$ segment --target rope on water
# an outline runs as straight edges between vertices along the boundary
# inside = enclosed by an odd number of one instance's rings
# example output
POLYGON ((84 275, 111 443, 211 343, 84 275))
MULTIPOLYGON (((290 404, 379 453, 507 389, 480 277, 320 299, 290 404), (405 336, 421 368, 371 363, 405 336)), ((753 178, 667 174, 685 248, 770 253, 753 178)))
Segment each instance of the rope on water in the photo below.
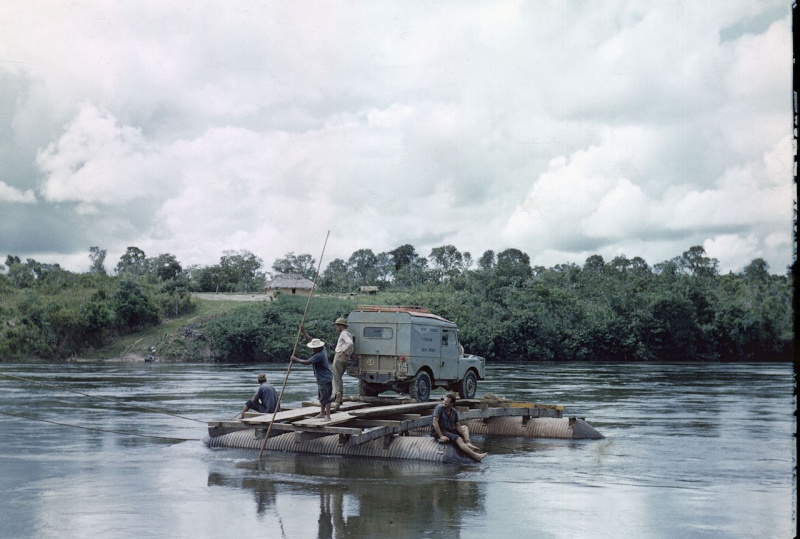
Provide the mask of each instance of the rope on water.
POLYGON ((70 392, 82 395, 88 397, 103 400, 120 404, 134 408, 155 413, 159 413, 195 422, 206 424, 206 421, 199 420, 165 411, 128 403, 120 399, 117 399, 95 395, 85 393, 65 387, 46 383, 22 377, 0 372, 0 376, 4 376, 9 378, 28 382, 56 389, 70 392))
POLYGON ((76 428, 107 433, 111 433, 137 437, 176 441, 194 441, 198 439, 191 439, 176 437, 168 437, 142 434, 123 431, 112 430, 65 423, 44 419, 31 417, 25 415, 2 411, 0 411, 3 415, 35 421, 43 422, 61 426, 76 428))

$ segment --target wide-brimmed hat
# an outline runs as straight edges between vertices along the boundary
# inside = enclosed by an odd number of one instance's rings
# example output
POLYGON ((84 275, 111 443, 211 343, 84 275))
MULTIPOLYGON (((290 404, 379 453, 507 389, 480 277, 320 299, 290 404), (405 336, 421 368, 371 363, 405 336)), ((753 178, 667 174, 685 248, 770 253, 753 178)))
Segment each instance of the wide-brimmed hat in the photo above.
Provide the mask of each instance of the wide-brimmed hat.
POLYGON ((348 326, 347 322, 345 318, 339 317, 332 323, 335 325, 342 325, 346 327, 348 326))
POLYGON ((307 347, 312 348, 319 348, 324 346, 325 345, 324 341, 321 340, 317 338, 313 338, 307 345, 307 347))

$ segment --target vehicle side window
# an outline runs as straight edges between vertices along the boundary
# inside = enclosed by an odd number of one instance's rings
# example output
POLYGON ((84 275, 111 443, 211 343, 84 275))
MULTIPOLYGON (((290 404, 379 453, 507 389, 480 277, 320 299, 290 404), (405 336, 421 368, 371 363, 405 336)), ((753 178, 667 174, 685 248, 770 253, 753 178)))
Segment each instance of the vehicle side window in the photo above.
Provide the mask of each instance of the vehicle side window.
POLYGON ((373 339, 391 339, 393 336, 393 329, 385 327, 365 327, 363 330, 363 334, 364 338, 373 339))
POLYGON ((442 346, 448 346, 449 340, 449 331, 447 330, 442 330, 442 335, 441 342, 442 346))

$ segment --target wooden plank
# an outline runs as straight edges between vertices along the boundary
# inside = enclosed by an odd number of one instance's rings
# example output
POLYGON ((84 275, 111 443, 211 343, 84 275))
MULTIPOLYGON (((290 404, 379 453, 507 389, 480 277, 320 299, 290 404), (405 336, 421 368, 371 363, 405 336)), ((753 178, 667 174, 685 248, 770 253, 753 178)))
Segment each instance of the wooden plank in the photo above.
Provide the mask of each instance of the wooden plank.
POLYGON ((249 424, 267 424, 273 421, 273 415, 274 415, 274 422, 289 421, 306 417, 320 413, 320 408, 307 407, 288 411, 282 411, 275 414, 259 414, 257 417, 250 418, 246 417, 242 421, 249 424))
MULTIPOLYGON (((287 432, 291 432, 296 430, 291 423, 277 423, 273 423, 272 430, 273 433, 277 431, 284 433, 287 432)), ((269 424, 259 424, 257 427, 250 426, 250 428, 255 428, 259 433, 259 438, 263 438, 269 427, 269 424)))
POLYGON ((403 425, 403 421, 399 420, 377 419, 354 419, 346 424, 349 426, 362 428, 366 428, 382 426, 389 427, 400 427, 403 425))
POLYGON ((398 434, 402 434, 417 428, 430 426, 432 420, 431 416, 417 418, 413 420, 403 421, 399 427, 377 427, 373 429, 365 429, 363 434, 350 437, 348 441, 348 445, 360 445, 382 437, 391 436, 398 434))
POLYGON ((356 417, 366 417, 411 412, 433 409, 439 402, 427 402, 425 403, 414 403, 397 405, 383 406, 364 408, 352 411, 351 414, 356 417))
POLYGON ((402 397, 398 396, 394 397, 382 396, 355 396, 353 397, 345 397, 345 402, 359 402, 383 405, 405 404, 417 402, 409 397, 402 397))
POLYGON ((481 418, 504 417, 512 417, 529 416, 531 412, 529 408, 499 408, 477 409, 470 410, 459 414, 459 420, 463 420, 481 418))
POLYGON ((427 416, 414 420, 404 421, 401 429, 403 433, 417 428, 430 426, 432 422, 432 416, 427 416))
MULTIPOLYGON (((306 418, 319 414, 321 409, 317 406, 315 407, 311 406, 292 410, 277 412, 274 422, 291 421, 306 418)), ((271 420, 273 414, 260 414, 256 417, 243 419, 242 421, 249 424, 268 424, 271 420)), ((369 406, 368 404, 352 402, 353 403, 345 403, 340 410, 357 409, 369 406)))
POLYGON ((404 421, 418 419, 423 416, 419 414, 393 414, 391 415, 387 415, 384 419, 404 421))
POLYGON ((339 426, 323 426, 314 428, 302 427, 298 427, 295 425, 292 426, 296 433, 303 432, 313 433, 327 435, 341 435, 354 436, 362 434, 363 429, 359 428, 339 426))
POLYGON ((400 429, 397 427, 376 427, 372 429, 366 429, 362 434, 350 437, 348 441, 348 445, 360 445, 382 437, 398 434, 400 429))
POLYGON ((350 412, 344 411, 346 412, 339 412, 331 414, 331 419, 313 417, 292 422, 297 427, 301 427, 305 428, 312 427, 318 427, 335 425, 347 422, 355 418, 350 412))
POLYGON ((533 407, 544 409, 564 410, 564 406, 562 405, 558 405, 544 404, 536 403, 533 407))

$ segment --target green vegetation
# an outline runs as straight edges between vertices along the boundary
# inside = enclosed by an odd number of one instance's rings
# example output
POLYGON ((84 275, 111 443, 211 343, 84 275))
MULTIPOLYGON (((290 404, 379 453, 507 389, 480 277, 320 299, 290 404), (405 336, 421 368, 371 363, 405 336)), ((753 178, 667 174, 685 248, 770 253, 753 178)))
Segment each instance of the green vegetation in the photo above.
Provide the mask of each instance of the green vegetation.
MULTIPOLYGON (((598 255, 589 256, 583 266, 563 264, 550 268, 531 266, 528 255, 518 250, 486 251, 477 261, 450 245, 434 248, 428 258, 418 256, 412 246, 405 245, 383 254, 360 248, 348 260, 334 259, 319 277, 317 293, 311 303, 306 324, 310 333, 332 343, 336 336, 331 320, 345 315, 359 303, 420 305, 457 323, 465 350, 493 360, 619 360, 642 361, 791 360, 793 352, 792 282, 788 275, 772 275, 763 259, 755 259, 739 273, 718 274, 718 263, 697 245, 677 257, 650 267, 642 258, 619 256, 608 262, 598 255), (360 286, 377 286, 378 296, 358 295, 360 286)), ((246 251, 225 253, 217 266, 184 268, 168 253, 149 259, 140 249, 130 246, 117 265, 114 277, 107 275, 103 265, 105 250, 90 249, 90 272, 77 274, 49 265, 8 255, 5 273, 0 273, 0 359, 25 358, 116 357, 131 353, 172 360, 283 361, 292 350, 306 303, 305 297, 281 295, 273 302, 204 301, 190 298, 193 291, 259 291, 266 279, 259 259, 246 251)), ((273 264, 274 271, 312 276, 316 262, 310 255, 290 253, 273 264)))
POLYGON ((0 359, 25 358, 62 359, 92 350, 123 335, 159 324, 163 318, 193 311, 195 306, 185 286, 176 285, 174 279, 163 280, 156 274, 144 274, 137 276, 126 273, 113 277, 106 275, 101 263, 96 265, 106 254, 94 250, 89 253, 93 264, 91 272, 79 274, 64 270, 57 264, 42 264, 29 258, 24 264, 18 257, 9 255, 6 260, 7 273, 0 276, 0 359))

